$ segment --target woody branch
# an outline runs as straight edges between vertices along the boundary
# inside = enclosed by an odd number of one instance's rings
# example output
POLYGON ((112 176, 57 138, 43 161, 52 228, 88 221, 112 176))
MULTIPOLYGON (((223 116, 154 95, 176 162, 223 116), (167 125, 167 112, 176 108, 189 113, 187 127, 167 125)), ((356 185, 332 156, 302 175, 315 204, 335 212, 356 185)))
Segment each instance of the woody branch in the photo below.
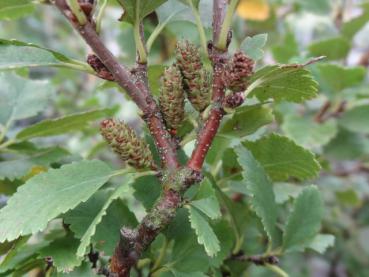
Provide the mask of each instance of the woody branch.
MULTIPOLYGON (((209 43, 209 54, 213 63, 214 75, 212 89, 212 107, 208 118, 198 135, 197 144, 187 165, 180 167, 171 137, 164 125, 161 113, 148 88, 147 81, 147 70, 146 63, 140 63, 140 57, 138 57, 137 68, 130 72, 127 68, 120 64, 103 43, 95 30, 93 22, 87 20, 82 24, 76 20, 65 0, 55 0, 55 4, 91 48, 111 74, 114 81, 127 91, 132 99, 143 112, 143 118, 147 124, 159 151, 164 168, 168 173, 162 181, 163 192, 154 205, 135 230, 122 228, 121 237, 111 261, 110 270, 112 275, 122 277, 129 276, 131 268, 136 264, 142 253, 175 216, 176 210, 182 205, 182 196, 188 187, 201 180, 201 169, 206 155, 215 136, 224 113, 223 107, 225 86, 223 78, 224 68, 228 58, 227 49, 219 49, 215 47, 224 18, 227 4, 227 0, 214 0, 213 21, 213 43, 209 43)), ((139 39, 143 40, 142 34, 139 39)))

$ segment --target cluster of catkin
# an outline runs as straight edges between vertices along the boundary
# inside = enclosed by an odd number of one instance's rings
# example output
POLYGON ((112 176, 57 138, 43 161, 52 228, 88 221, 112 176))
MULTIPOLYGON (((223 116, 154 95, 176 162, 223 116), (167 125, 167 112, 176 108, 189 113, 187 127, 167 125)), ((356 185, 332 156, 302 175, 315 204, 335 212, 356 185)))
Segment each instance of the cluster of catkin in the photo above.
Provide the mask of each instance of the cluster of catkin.
MULTIPOLYGON (((165 69, 161 82, 161 89, 159 99, 159 105, 166 127, 170 130, 172 134, 180 127, 185 117, 185 99, 187 98, 195 110, 201 113, 210 105, 212 92, 212 74, 203 65, 198 48, 188 41, 179 41, 176 47, 176 62, 165 69)), ((156 168, 152 155, 146 143, 140 138, 136 134, 127 124, 118 120, 108 119, 101 122, 101 134, 117 154, 130 165, 137 168, 156 168)), ((223 82, 228 91, 232 93, 244 91, 247 87, 248 80, 253 73, 254 61, 241 52, 236 52, 225 66, 226 68, 223 75, 223 82)))

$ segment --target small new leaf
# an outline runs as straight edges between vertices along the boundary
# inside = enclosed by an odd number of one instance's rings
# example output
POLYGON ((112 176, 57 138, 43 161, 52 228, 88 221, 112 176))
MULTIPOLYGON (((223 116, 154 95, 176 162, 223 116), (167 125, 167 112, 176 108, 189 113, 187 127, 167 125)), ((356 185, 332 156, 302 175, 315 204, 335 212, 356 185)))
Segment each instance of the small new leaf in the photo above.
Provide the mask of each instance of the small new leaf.
POLYGON ((259 60, 260 59, 264 56, 264 52, 262 49, 265 45, 269 36, 266 34, 259 34, 252 37, 248 37, 244 39, 244 40, 241 44, 240 49, 249 57, 255 61, 259 60))

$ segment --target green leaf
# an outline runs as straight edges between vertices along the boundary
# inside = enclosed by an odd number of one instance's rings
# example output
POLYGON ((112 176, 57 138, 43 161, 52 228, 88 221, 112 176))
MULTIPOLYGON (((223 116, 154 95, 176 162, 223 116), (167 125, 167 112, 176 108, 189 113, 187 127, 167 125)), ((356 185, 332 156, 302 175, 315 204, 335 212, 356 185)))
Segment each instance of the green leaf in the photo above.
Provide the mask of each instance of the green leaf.
POLYGON ((109 256, 113 255, 116 246, 120 238, 120 230, 122 226, 131 226, 133 227, 137 225, 137 220, 135 216, 128 208, 121 199, 118 199, 113 201, 108 209, 107 208, 106 214, 102 219, 101 223, 96 227, 96 232, 92 239, 95 244, 95 247, 105 253, 105 255, 109 256))
POLYGON ((41 149, 40 148, 39 153, 26 157, 19 159, 11 160, 7 160, 0 163, 0 180, 7 178, 10 180, 14 180, 14 179, 23 177, 31 170, 33 166, 47 166, 53 163, 58 161, 62 158, 69 154, 66 150, 62 149, 63 148, 55 147, 57 148, 41 149))
POLYGON ((244 39, 240 46, 240 49, 249 57, 255 61, 259 60, 260 59, 264 56, 264 52, 262 49, 265 45, 269 36, 266 34, 259 34, 252 37, 248 37, 244 39))
POLYGON ((281 126, 284 133, 298 144, 308 148, 323 146, 333 139, 337 133, 337 124, 335 120, 331 119, 324 122, 320 124, 315 122, 313 118, 305 116, 306 117, 301 117, 293 115, 289 115, 284 118, 282 126, 281 126))
POLYGON ((253 133, 259 129, 259 128, 272 122, 274 118, 273 114, 271 109, 262 105, 253 105, 251 106, 243 106, 237 109, 235 113, 233 113, 231 117, 226 117, 224 122, 220 130, 219 135, 224 135, 239 138, 249 135, 253 133))
MULTIPOLYGON (((24 237, 17 240, 13 246, 2 260, 0 264, 0 274, 7 272, 10 270, 17 270, 21 268, 25 265, 31 260, 36 260, 38 251, 44 247, 48 245, 49 242, 45 241, 41 241, 36 243, 27 243, 29 237, 24 237)), ((9 274, 5 275, 0 276, 9 276, 9 274)))
POLYGON ((319 41, 314 43, 309 46, 309 52, 311 56, 316 56, 314 57, 322 56, 326 56, 328 60, 337 60, 345 58, 348 54, 351 48, 351 46, 350 41, 343 37, 337 37, 335 38, 331 38, 324 40, 319 41))
POLYGON ((331 1, 327 0, 308 0, 310 1, 302 0, 294 0, 294 2, 299 3, 297 4, 301 5, 304 10, 320 14, 327 14, 331 9, 331 1))
POLYGON ((227 259, 232 251, 233 248, 235 243, 235 239, 231 225, 227 220, 224 219, 219 221, 215 224, 213 226, 214 231, 220 242, 220 246, 221 250, 218 252, 216 256, 209 260, 212 266, 213 267, 220 267, 225 259, 227 259))
POLYGON ((72 235, 68 235, 65 237, 61 238, 54 241, 49 245, 39 251, 39 257, 42 258, 48 257, 52 257, 53 264, 57 269, 57 271, 61 272, 70 271, 74 268, 82 264, 82 258, 76 256, 76 251, 79 244, 79 240, 74 238, 72 235))
POLYGON ((208 179, 204 179, 200 185, 199 190, 196 195, 194 199, 190 203, 190 205, 196 208, 212 219, 216 219, 220 217, 221 217, 221 213, 219 203, 216 197, 215 191, 212 186, 208 179))
POLYGON ((145 17, 152 12, 161 5, 167 1, 165 0, 118 0, 118 1, 123 8, 124 10, 123 16, 122 16, 121 20, 124 21, 134 24, 140 21, 145 17))
POLYGON ((34 2, 33 4, 31 0, 1 0, 0 3, 0 20, 12 20, 20 18, 28 15, 34 12, 34 2))
POLYGON ((209 267, 209 258, 205 251, 203 246, 197 243, 197 238, 195 233, 192 229, 189 222, 188 217, 188 210, 180 208, 177 212, 176 216, 173 221, 169 224, 168 228, 165 232, 168 239, 173 239, 174 243, 171 254, 170 262, 167 266, 181 272, 194 272, 198 271, 203 272, 207 272, 209 267))
POLYGON ((71 272, 56 272, 58 273, 54 276, 52 277, 84 277, 99 276, 93 271, 95 270, 91 269, 91 263, 87 262, 82 262, 82 265, 76 268, 71 272))
POLYGON ((0 220, 2 224, 0 231, 0 242, 13 240, 21 235, 33 234, 44 229, 49 221, 61 214, 77 206, 80 202, 84 202, 112 176, 113 172, 104 162, 96 160, 91 161, 83 161, 66 165, 58 169, 50 169, 48 172, 37 175, 29 180, 22 186, 18 190, 8 201, 7 205, 0 210, 0 220))
POLYGON ((325 254, 323 253, 330 247, 334 246, 335 238, 333 235, 327 234, 317 234, 319 235, 315 236, 308 246, 308 248, 312 249, 317 252, 321 254, 325 254))
POLYGON ((335 138, 328 143, 324 148, 324 154, 328 157, 332 159, 341 160, 354 160, 361 159, 359 158, 367 153, 369 149, 368 147, 369 143, 367 139, 361 134, 349 131, 343 128, 340 128, 335 138))
POLYGON ((216 255, 220 250, 220 246, 219 241, 215 234, 213 230, 207 221, 195 208, 189 207, 189 218, 191 223, 191 227, 195 230, 197 237, 198 243, 204 245, 207 254, 212 257, 216 255))
POLYGON ((267 66, 258 71, 253 75, 251 84, 245 94, 251 96, 256 96, 259 100, 264 101, 271 98, 277 101, 286 100, 284 101, 300 103, 313 98, 317 96, 318 88, 318 84, 312 77, 309 71, 301 67, 287 66, 280 66, 277 65, 273 66, 267 66))
POLYGON ((242 174, 244 179, 245 185, 250 193, 250 203, 252 208, 261 220, 271 244, 277 244, 279 240, 279 235, 276 226, 277 214, 278 208, 275 199, 272 183, 268 178, 262 166, 258 163, 250 152, 242 146, 239 146, 234 149, 238 157, 238 161, 243 169, 242 174))
POLYGON ((152 65, 148 67, 148 80, 150 89, 155 97, 160 95, 160 89, 161 85, 160 82, 160 78, 162 77, 165 67, 166 66, 160 65, 152 65))
POLYGON ((112 109, 100 109, 86 112, 78 113, 54 119, 48 119, 26 128, 19 132, 16 137, 19 140, 26 140, 37 137, 42 137, 59 135, 64 134, 70 132, 78 131, 86 127, 88 122, 94 121, 103 117, 110 116, 112 115, 113 111, 112 109))
POLYGON ((25 79, 11 73, 0 73, 0 81, 1 85, 0 90, 0 95, 1 99, 0 104, 0 124, 4 125, 10 125, 13 121, 26 118, 37 115, 40 111, 44 110, 53 93, 53 87, 46 81, 38 81, 25 79))
POLYGON ((368 3, 364 3, 362 6, 364 7, 363 12, 361 15, 343 23, 341 29, 342 34, 349 39, 352 39, 366 24, 369 20, 369 7, 368 3))
POLYGON ((278 181, 284 181, 291 177, 294 177, 300 180, 304 180, 315 177, 318 175, 320 169, 320 165, 311 152, 296 144, 291 140, 286 137, 276 134, 270 134, 254 142, 248 141, 243 143, 252 153, 252 154, 261 164, 272 179, 278 181))
POLYGON ((318 190, 316 186, 309 186, 302 191, 296 199, 294 203, 293 209, 288 218, 283 238, 283 250, 287 252, 298 250, 305 247, 317 234, 319 230, 323 213, 323 204, 318 190))
POLYGON ((174 270, 171 271, 175 277, 207 277, 208 275, 203 274, 205 273, 199 272, 182 272, 174 270))
POLYGON ((156 200, 160 195, 161 192, 160 185, 157 178, 153 176, 144 176, 136 179, 135 180, 133 185, 132 185, 135 191, 134 193, 134 197, 140 202, 141 202, 147 211, 153 206, 156 200))
POLYGON ((331 91, 335 92, 339 92, 347 88, 351 88, 355 86, 359 85, 364 81, 366 73, 366 69, 363 67, 355 67, 347 68, 334 64, 321 64, 317 66, 320 74, 320 77, 324 83, 331 91))
POLYGON ((31 43, 27 43, 16 40, 10 40, 0 39, 0 70, 21 68, 28 67, 50 66, 57 67, 66 67, 73 68, 77 70, 85 71, 89 73, 94 74, 94 72, 90 66, 86 63, 69 58, 60 53, 54 51, 31 43))
POLYGON ((344 113, 343 115, 339 120, 339 124, 346 129, 354 132, 368 134, 369 132, 369 126, 368 122, 369 114, 369 105, 361 105, 353 108, 344 113))
POLYGON ((77 251, 77 256, 81 257, 85 254, 86 248, 90 245, 91 239, 95 233, 97 225, 101 222, 106 213, 107 210, 113 201, 118 198, 122 195, 127 191, 127 187, 132 181, 132 177, 127 177, 123 183, 124 185, 119 186, 116 190, 112 192, 108 192, 104 191, 99 192, 88 201, 79 205, 77 208, 67 213, 64 217, 65 222, 69 224, 71 229, 81 241, 77 251))
POLYGON ((294 184, 286 183, 275 183, 273 186, 274 191, 275 195, 276 201, 278 204, 282 204, 286 202, 291 198, 295 198, 298 196, 302 189, 302 187, 294 184))
POLYGON ((296 40, 294 35, 293 32, 288 32, 285 37, 282 45, 277 45, 273 46, 271 50, 273 55, 273 58, 279 63, 287 63, 294 57, 299 56, 299 47, 296 40))

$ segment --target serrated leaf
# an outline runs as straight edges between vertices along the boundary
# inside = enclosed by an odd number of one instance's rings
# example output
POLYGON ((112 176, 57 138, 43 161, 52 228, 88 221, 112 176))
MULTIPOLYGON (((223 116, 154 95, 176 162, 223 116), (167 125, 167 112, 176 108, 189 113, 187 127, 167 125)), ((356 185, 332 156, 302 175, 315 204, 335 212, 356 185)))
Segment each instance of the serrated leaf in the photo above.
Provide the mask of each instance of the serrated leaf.
POLYGON ((271 98, 277 101, 286 100, 284 101, 300 103, 313 98, 317 96, 318 88, 318 84, 312 77, 309 71, 301 67, 287 66, 267 66, 258 71, 253 75, 251 84, 245 94, 251 97, 255 95, 260 101, 265 101, 271 98))
POLYGON ((291 177, 294 177, 300 180, 304 180, 315 177, 319 174, 320 166, 318 162, 310 151, 296 144, 288 138, 274 133, 264 137, 256 141, 247 141, 243 143, 252 153, 252 154, 261 164, 272 179, 278 181, 284 181, 291 177))
POLYGON ((262 222, 265 230, 269 239, 270 243, 275 244, 279 242, 279 235, 276 226, 277 214, 278 208, 275 201, 275 197, 271 181, 268 178, 262 166, 258 163, 250 152, 242 146, 239 146, 234 149, 238 157, 238 161, 243 170, 242 174, 244 179, 245 185, 251 196, 250 201, 251 207, 255 212, 262 222))
POLYGON ((0 163, 0 180, 7 178, 11 180, 25 176, 30 169, 35 166, 47 166, 52 163, 59 161, 63 157, 69 154, 66 150, 61 148, 57 147, 56 148, 44 149, 39 149, 39 153, 26 157, 19 159, 11 160, 7 160, 0 163))
POLYGON ((212 186, 208 179, 204 179, 201 183, 198 191, 196 195, 192 201, 191 200, 190 205, 196 208, 212 219, 216 219, 220 217, 221 213, 219 203, 217 198, 216 197, 215 191, 212 186))
POLYGON ((321 64, 317 66, 320 74, 320 77, 324 83, 331 91, 335 92, 339 92, 344 89, 353 87, 359 85, 364 81, 366 73, 366 69, 363 67, 356 67, 346 68, 339 65, 333 64, 321 64))
POLYGON ((101 161, 94 160, 92 161, 83 161, 62 166, 60 169, 50 169, 48 172, 37 175, 29 180, 22 186, 17 191, 8 201, 7 205, 0 210, 0 221, 2 224, 0 231, 0 242, 13 240, 21 235, 33 234, 44 229, 48 222, 60 214, 72 209, 82 202, 87 200, 97 190, 112 177, 113 172, 108 165, 101 161))
POLYGON ((215 234, 213 230, 206 219, 194 208, 193 207, 189 207, 189 218, 191 225, 191 227, 195 230, 197 237, 198 243, 203 245, 205 249, 207 254, 210 256, 215 256, 220 250, 220 246, 219 241, 215 234))
POLYGON ((129 23, 133 24, 137 23, 161 5, 167 1, 165 0, 118 0, 119 4, 123 7, 124 11, 123 15, 121 19, 123 21, 129 22, 129 23))
POLYGON ((235 113, 230 117, 225 118, 225 120, 220 130, 219 134, 222 135, 235 137, 240 138, 251 134, 258 130, 259 128, 272 122, 274 118, 273 114, 271 109, 262 105, 254 105, 250 106, 243 106, 237 109, 235 113))
POLYGON ((87 123, 107 116, 111 116, 114 110, 108 109, 100 109, 86 112, 78 113, 54 119, 48 119, 28 127, 19 132, 16 136, 16 139, 21 140, 26 140, 37 137, 42 137, 59 135, 64 134, 69 132, 78 131, 88 126, 87 123))
POLYGON ((0 39, 0 70, 14 69, 18 68, 31 67, 47 66, 60 67, 71 67, 91 73, 94 71, 86 63, 69 58, 62 54, 57 52, 37 45, 16 40, 10 40, 0 39))
POLYGON ((269 36, 266 34, 259 34, 252 37, 248 37, 244 39, 240 46, 240 49, 249 57, 255 61, 259 60, 260 59, 264 56, 264 52, 262 49, 265 45, 269 36))
POLYGON ((52 242, 47 246, 39 251, 40 258, 51 257, 53 261, 53 265, 57 268, 57 271, 61 272, 70 271, 74 268, 82 264, 82 258, 76 256, 76 251, 79 244, 79 240, 75 239, 72 235, 67 235, 67 236, 56 240, 52 242))
POLYGON ((87 202, 81 204, 75 209, 67 213, 64 217, 65 222, 69 224, 72 230, 81 241, 79 246, 77 250, 77 256, 81 257, 86 253, 86 249, 89 245, 98 225, 102 220, 105 215, 107 210, 113 201, 121 196, 127 189, 127 187, 132 180, 132 177, 127 176, 123 183, 124 185, 119 186, 114 192, 110 192, 106 195, 107 192, 99 192, 87 202))
POLYGON ((368 134, 369 132, 369 125, 368 121, 369 117, 369 105, 361 105, 353 108, 345 112, 341 118, 339 120, 339 124, 344 128, 350 131, 360 133, 368 134))
POLYGON ((180 208, 177 212, 176 216, 173 221, 169 224, 168 228, 165 232, 168 239, 173 239, 174 243, 171 254, 171 259, 170 267, 175 270, 182 272, 197 272, 195 271, 206 272, 209 268, 209 258, 205 251, 204 247, 197 242, 197 238, 195 233, 191 227, 190 223, 188 218, 189 214, 188 210, 180 208))
POLYGON ((333 235, 321 234, 316 235, 314 238, 308 246, 308 248, 312 249, 317 252, 321 254, 325 254, 323 253, 330 247, 334 246, 335 238, 333 235))
POLYGON ((308 47, 311 56, 315 56, 316 57, 321 56, 325 56, 329 60, 337 60, 345 58, 348 54, 351 48, 351 46, 350 41, 343 37, 334 37, 336 38, 331 38, 324 40, 319 41, 312 44, 308 47))
POLYGON ((215 224, 213 226, 214 231, 220 242, 220 246, 221 250, 219 251, 215 257, 210 260, 212 267, 220 267, 225 259, 227 259, 232 251, 232 247, 233 248, 235 243, 235 239, 231 225, 227 220, 223 219, 224 220, 221 220, 215 224))
POLYGON ((0 20, 12 20, 20 18, 28 15, 34 12, 34 2, 33 4, 31 0, 1 0, 0 3, 0 20))
POLYGON ((46 81, 38 81, 25 79, 11 73, 0 73, 0 81, 1 85, 0 90, 0 95, 1 99, 0 104, 0 124, 5 125, 10 125, 13 121, 34 116, 45 108, 53 93, 53 87, 46 81))
POLYGON ((283 238, 283 250, 287 252, 298 250, 302 247, 305 247, 307 243, 311 241, 317 234, 319 230, 323 213, 323 204, 318 190, 316 186, 309 186, 303 190, 295 200, 293 207, 293 209, 288 218, 283 238))
POLYGON ((308 148, 323 146, 333 139, 336 135, 338 130, 336 121, 332 119, 326 121, 320 124, 315 122, 313 118, 307 116, 303 117, 293 115, 289 115, 284 118, 282 126, 281 126, 284 133, 298 144, 308 148))

